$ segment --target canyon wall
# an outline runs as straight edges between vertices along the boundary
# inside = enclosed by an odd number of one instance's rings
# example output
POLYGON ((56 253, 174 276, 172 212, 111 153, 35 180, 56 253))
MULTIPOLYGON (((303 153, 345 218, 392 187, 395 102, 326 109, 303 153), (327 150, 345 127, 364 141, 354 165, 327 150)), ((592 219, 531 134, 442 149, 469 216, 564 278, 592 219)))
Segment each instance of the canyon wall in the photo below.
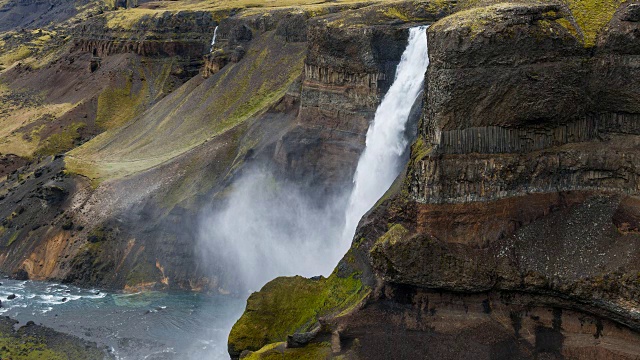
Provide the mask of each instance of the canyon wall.
MULTIPOLYGON (((574 3, 560 4, 491 4, 460 11, 433 24, 428 31, 430 66, 427 72, 423 115, 408 167, 375 208, 361 220, 350 250, 327 280, 278 278, 250 298, 244 315, 233 328, 228 346, 232 357, 259 359, 276 354, 314 354, 321 358, 529 359, 632 359, 637 358, 640 325, 638 297, 639 245, 637 215, 638 90, 638 40, 637 3, 616 3, 596 37, 580 27, 586 14, 572 11, 574 3), (277 327, 267 324, 286 308, 294 317, 281 317, 277 327), (300 290, 288 289, 295 282, 300 290)), ((604 7, 591 15, 604 16, 604 7)))
MULTIPOLYGON (((29 57, 1 72, 0 81, 7 86, 7 99, 34 99, 6 110, 6 123, 16 124, 33 111, 44 111, 49 115, 13 132, 14 141, 1 151, 12 152, 33 130, 29 151, 20 155, 33 158, 12 170, 0 186, 3 227, 0 233, 0 270, 16 277, 70 282, 81 285, 121 289, 182 289, 225 293, 239 291, 232 269, 205 261, 196 243, 202 214, 225 204, 233 182, 247 170, 259 165, 271 168, 278 179, 308 185, 308 191, 323 200, 349 187, 368 125, 380 100, 392 81, 411 23, 443 16, 452 6, 433 7, 429 2, 369 2, 275 9, 162 10, 143 3, 140 8, 98 12, 70 19, 68 29, 66 23, 51 30, 53 54, 32 45, 39 62, 29 57), (45 97, 32 97, 16 89, 39 89, 44 90, 45 97), (38 146, 51 143, 61 146, 38 150, 38 146), (62 105, 66 106, 60 114, 48 110, 62 105), (217 26, 216 45, 210 45, 217 26)), ((35 30, 22 36, 33 43, 44 30, 35 30)))

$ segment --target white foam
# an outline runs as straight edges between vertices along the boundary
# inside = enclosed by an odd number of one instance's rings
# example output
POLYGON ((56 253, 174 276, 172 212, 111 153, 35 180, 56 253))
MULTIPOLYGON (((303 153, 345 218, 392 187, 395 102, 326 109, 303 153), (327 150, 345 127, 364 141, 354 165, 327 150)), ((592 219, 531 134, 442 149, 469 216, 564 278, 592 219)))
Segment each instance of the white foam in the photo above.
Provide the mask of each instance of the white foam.
POLYGON ((366 142, 366 147, 360 158, 354 177, 354 188, 350 198, 343 235, 343 241, 345 249, 349 247, 359 221, 362 217, 381 197, 389 188, 399 173, 401 165, 401 157, 406 150, 408 141, 404 135, 411 110, 416 100, 422 91, 425 74, 429 63, 426 30, 426 25, 410 29, 409 43, 396 70, 396 78, 376 112, 374 120, 367 133, 366 142))

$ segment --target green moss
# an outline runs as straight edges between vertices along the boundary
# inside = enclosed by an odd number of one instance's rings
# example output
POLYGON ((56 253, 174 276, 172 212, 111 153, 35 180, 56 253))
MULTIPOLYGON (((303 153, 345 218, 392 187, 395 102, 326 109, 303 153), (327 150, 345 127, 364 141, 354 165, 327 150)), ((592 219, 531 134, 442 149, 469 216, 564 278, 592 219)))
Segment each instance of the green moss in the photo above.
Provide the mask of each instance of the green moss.
POLYGON ((565 18, 560 18, 554 21, 569 31, 569 33, 575 37, 578 37, 579 35, 578 31, 575 27, 570 21, 565 18))
POLYGON ((341 278, 334 272, 328 279, 312 280, 301 277, 278 278, 270 282, 262 288, 260 292, 252 294, 247 301, 246 311, 234 326, 229 337, 229 345, 231 349, 256 351, 267 344, 286 340, 287 335, 300 331, 308 331, 316 324, 319 317, 333 314, 337 315, 361 302, 370 289, 364 287, 356 274, 346 278, 341 278))
POLYGON ((591 47, 595 45, 596 39, 599 33, 609 22, 612 18, 615 12, 624 0, 566 0, 573 15, 584 36, 584 43, 585 47, 591 47))
POLYGON ((127 286, 134 286, 147 283, 155 282, 159 281, 162 275, 159 269, 155 265, 145 261, 141 261, 127 274, 126 283, 127 286))
POLYGON ((279 343, 268 344, 259 350, 252 353, 242 360, 311 360, 331 359, 331 346, 329 342, 316 343, 310 344, 302 348, 286 348, 284 342, 277 342, 279 343))
POLYGON ((401 10, 395 7, 386 8, 383 12, 385 16, 392 18, 399 19, 403 21, 408 22, 410 21, 410 18, 401 10))
POLYGON ((70 150, 75 147, 75 142, 80 138, 79 130, 86 126, 85 123, 74 123, 67 127, 60 132, 49 136, 44 142, 36 151, 36 155, 40 155, 44 156, 60 154, 70 150))
POLYGON ((117 127, 132 119, 137 115, 142 112, 144 106, 142 106, 147 87, 145 82, 142 90, 137 93, 132 92, 132 80, 128 79, 123 87, 117 88, 108 88, 99 95, 96 118, 96 124, 103 129, 108 129, 117 127))
POLYGON ((11 246, 18 238, 21 231, 22 230, 16 230, 11 236, 8 241, 7 246, 11 246))
POLYGON ((425 142, 420 135, 417 140, 412 144, 411 149, 411 162, 414 163, 422 160, 429 155, 432 149, 429 145, 428 147, 425 142))
POLYGON ((390 245, 394 245, 405 236, 410 232, 404 227, 400 224, 392 224, 387 232, 382 236, 378 239, 371 250, 372 251, 379 246, 390 245))
POLYGON ((21 328, 17 331, 13 329, 14 321, 4 317, 0 322, 0 359, 23 360, 66 360, 71 359, 75 360, 102 359, 108 358, 103 352, 95 347, 88 346, 84 343, 67 335, 60 334, 40 327, 34 328, 30 328, 28 332, 21 328))
POLYGON ((11 65, 16 62, 27 58, 32 55, 32 50, 25 45, 21 45, 15 49, 1 55, 0 56, 0 64, 7 66, 11 65))

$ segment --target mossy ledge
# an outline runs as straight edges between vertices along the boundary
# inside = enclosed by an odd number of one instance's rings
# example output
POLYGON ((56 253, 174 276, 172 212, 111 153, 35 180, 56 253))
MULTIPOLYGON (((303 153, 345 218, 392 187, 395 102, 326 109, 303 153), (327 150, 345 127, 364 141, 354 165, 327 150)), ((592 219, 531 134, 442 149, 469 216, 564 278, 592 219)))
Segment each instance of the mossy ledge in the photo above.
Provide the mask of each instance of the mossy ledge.
POLYGON ((328 342, 324 342, 311 344, 303 348, 287 348, 285 342, 280 342, 267 345, 255 352, 247 352, 242 358, 242 360, 294 360, 312 360, 331 359, 331 346, 328 342))
POLYGON ((39 359, 55 360, 72 359, 77 360, 112 359, 113 357, 97 347, 95 343, 90 343, 75 337, 57 332, 30 322, 16 330, 13 328, 18 322, 7 317, 0 317, 0 359, 22 360, 39 359))
MULTIPOLYGON (((237 358, 244 350, 257 351, 267 345, 285 341, 289 335, 299 332, 306 332, 318 327, 323 317, 330 316, 339 316, 346 313, 364 300, 371 290, 362 284, 358 274, 354 273, 347 277, 340 277, 335 270, 328 278, 310 279, 299 276, 277 278, 267 284, 258 292, 252 294, 247 301, 246 309, 244 313, 231 330, 228 342, 230 356, 237 358)), ((312 348, 316 344, 307 346, 305 354, 310 354, 308 348, 312 348)), ((270 358, 260 356, 255 358, 259 359, 270 358)), ((278 352, 280 357, 284 356, 278 352)))

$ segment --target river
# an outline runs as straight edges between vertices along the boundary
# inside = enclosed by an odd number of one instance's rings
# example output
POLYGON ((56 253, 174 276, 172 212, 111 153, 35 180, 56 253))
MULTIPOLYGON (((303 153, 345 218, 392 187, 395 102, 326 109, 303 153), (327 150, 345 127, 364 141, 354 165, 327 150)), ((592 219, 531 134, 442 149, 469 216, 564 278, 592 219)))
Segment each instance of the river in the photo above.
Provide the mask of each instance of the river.
POLYGON ((1 314, 18 320, 22 326, 28 321, 33 321, 61 332, 74 335, 106 347, 119 359, 227 359, 226 338, 233 323, 238 319, 244 308, 245 299, 219 295, 213 296, 183 292, 151 292, 127 294, 107 292, 96 289, 83 289, 69 285, 45 282, 3 279, 0 286, 1 314), (6 300, 10 295, 16 295, 16 299, 6 300))

